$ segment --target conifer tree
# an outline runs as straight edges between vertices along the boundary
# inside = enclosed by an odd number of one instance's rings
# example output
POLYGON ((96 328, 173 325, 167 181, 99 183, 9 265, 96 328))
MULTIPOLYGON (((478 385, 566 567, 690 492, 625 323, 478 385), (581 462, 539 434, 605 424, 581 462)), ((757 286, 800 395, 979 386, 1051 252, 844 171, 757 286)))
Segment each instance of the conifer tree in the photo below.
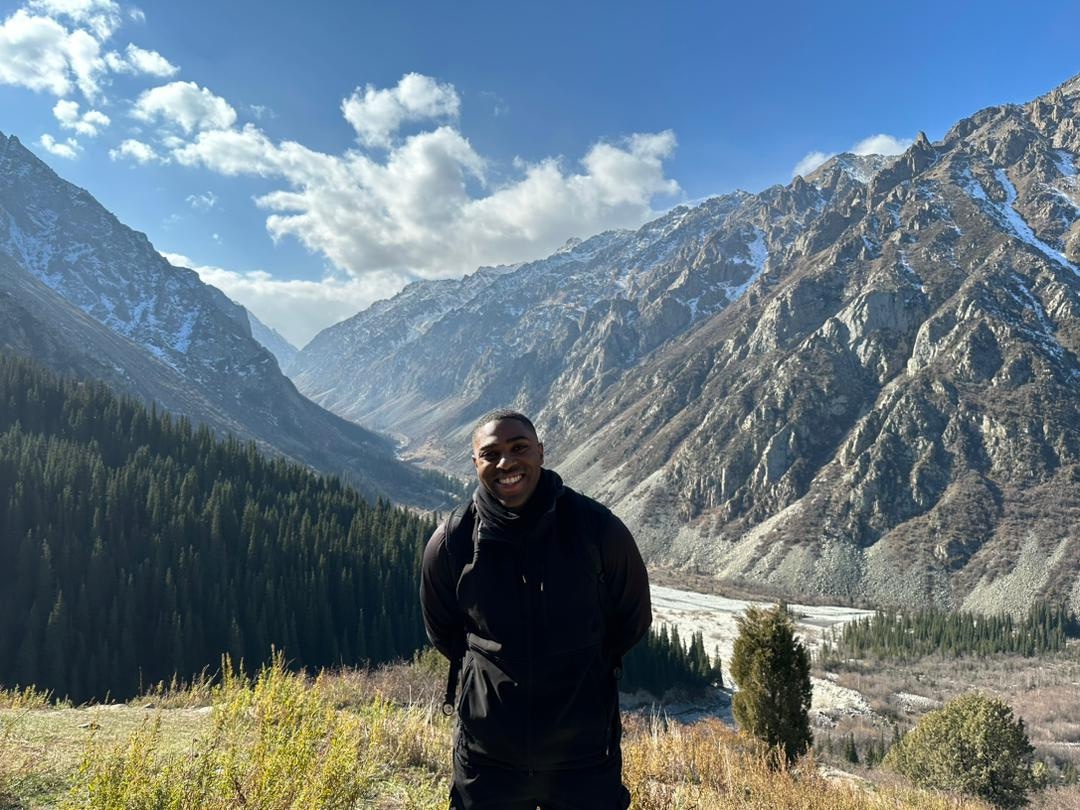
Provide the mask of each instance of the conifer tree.
POLYGON ((733 713, 740 727, 773 747, 789 762, 803 754, 812 742, 808 716, 812 693, 809 656, 803 644, 795 638, 793 618, 785 608, 778 606, 767 610, 751 607, 737 620, 739 630, 730 664, 730 670, 738 690, 733 699, 733 713))

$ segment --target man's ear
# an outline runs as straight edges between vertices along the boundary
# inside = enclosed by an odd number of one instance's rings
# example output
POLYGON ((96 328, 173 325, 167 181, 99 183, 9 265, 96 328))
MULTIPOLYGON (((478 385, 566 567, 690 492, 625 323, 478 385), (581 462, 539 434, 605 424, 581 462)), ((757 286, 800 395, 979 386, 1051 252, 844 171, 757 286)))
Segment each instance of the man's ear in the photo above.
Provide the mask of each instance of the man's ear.
POLYGON ((474 467, 477 470, 479 465, 477 456, 474 454, 471 456, 474 467))
POLYGON ((542 442, 538 443, 540 459, 540 464, 542 467, 544 460, 544 447, 542 442))

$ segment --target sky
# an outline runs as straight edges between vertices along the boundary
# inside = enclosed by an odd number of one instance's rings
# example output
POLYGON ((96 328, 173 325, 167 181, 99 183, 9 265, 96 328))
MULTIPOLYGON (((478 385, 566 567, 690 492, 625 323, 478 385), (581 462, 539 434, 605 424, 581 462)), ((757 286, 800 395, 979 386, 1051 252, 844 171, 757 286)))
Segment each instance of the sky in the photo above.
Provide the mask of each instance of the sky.
POLYGON ((542 258, 566 242, 612 228, 634 228, 674 206, 741 189, 755 192, 808 171, 834 153, 899 153, 922 131, 936 141, 957 121, 989 105, 1026 102, 1080 73, 1078 2, 754 2, 469 2, 292 2, 241 0, 124 3, 113 0, 0 0, 0 132, 17 137, 62 177, 86 189, 174 263, 194 270, 300 347, 320 330, 419 279, 459 277, 482 266, 542 258))

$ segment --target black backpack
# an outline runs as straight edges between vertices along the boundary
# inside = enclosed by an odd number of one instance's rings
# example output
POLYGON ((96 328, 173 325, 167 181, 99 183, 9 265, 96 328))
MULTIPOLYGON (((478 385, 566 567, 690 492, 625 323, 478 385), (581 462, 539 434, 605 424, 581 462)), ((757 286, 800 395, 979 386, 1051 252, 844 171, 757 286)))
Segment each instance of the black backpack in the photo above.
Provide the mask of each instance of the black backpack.
MULTIPOLYGON (((568 492, 560 499, 560 506, 570 507, 556 510, 560 534, 576 524, 585 526, 585 535, 591 540, 585 545, 595 571, 606 621, 610 623, 611 613, 611 600, 607 591, 607 586, 598 536, 600 514, 596 508, 590 508, 583 497, 576 493, 568 492)), ((459 580, 465 566, 475 559, 477 536, 476 508, 470 499, 453 509, 446 519, 445 545, 455 583, 459 580)), ((442 712, 449 717, 454 711, 455 695, 464 655, 464 643, 458 647, 460 652, 451 659, 442 712)), ((615 673, 616 678, 621 677, 621 662, 616 662, 615 673)))

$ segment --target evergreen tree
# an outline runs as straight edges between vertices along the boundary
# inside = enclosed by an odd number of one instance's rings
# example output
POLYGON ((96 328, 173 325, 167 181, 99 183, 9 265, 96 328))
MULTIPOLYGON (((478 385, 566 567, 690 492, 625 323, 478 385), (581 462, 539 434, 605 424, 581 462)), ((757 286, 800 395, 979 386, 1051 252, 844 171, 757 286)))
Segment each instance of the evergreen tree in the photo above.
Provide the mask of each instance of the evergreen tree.
POLYGON ((809 656, 804 645, 795 638, 793 619, 785 608, 779 606, 766 610, 750 606, 738 620, 739 635, 736 639, 730 665, 731 674, 738 689, 733 699, 733 713, 740 727, 778 750, 789 763, 805 752, 812 742, 808 716, 812 692, 809 656))
POLYGON ((851 764, 859 764, 860 760, 857 747, 853 733, 850 733, 845 741, 844 752, 844 759, 851 764))

